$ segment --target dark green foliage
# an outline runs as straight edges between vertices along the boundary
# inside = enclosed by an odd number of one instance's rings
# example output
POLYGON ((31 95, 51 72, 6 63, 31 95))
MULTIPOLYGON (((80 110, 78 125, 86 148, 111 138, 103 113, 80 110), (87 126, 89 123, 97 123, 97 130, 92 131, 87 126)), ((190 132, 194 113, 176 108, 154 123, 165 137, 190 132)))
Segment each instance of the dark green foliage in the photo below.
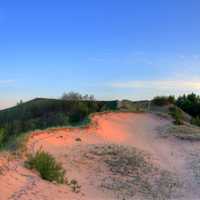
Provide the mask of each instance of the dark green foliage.
POLYGON ((44 179, 52 182, 55 181, 58 183, 64 183, 65 170, 62 168, 61 164, 57 163, 54 157, 48 153, 47 153, 43 151, 39 151, 34 155, 29 155, 28 159, 25 164, 28 168, 37 170, 40 174, 40 176, 44 179))
POLYGON ((0 148, 2 146, 6 138, 6 134, 7 134, 4 128, 0 128, 0 148))
POLYGON ((197 95, 193 93, 186 95, 184 95, 177 98, 179 99, 175 99, 174 96, 169 96, 167 97, 163 96, 159 97, 155 97, 152 101, 153 104, 159 106, 163 106, 172 104, 177 105, 171 107, 170 113, 173 117, 175 121, 174 122, 174 123, 179 125, 183 123, 183 121, 186 121, 199 126, 200 124, 200 96, 197 95), (181 111, 183 111, 188 114, 190 114, 188 116, 181 111), (190 116, 194 117, 193 118, 192 121, 191 121, 190 116))
POLYGON ((0 147, 0 151, 2 149, 12 151, 10 152, 16 153, 19 149, 19 151, 23 150, 22 151, 26 148, 26 144, 25 143, 27 138, 28 140, 28 134, 26 133, 20 133, 20 134, 7 137, 5 137, 5 140, 0 147))
POLYGON ((182 109, 184 111, 194 117, 200 116, 200 96, 197 95, 193 93, 192 94, 180 96, 177 100, 176 103, 176 105, 182 109))
POLYGON ((174 118, 174 123, 177 125, 182 125, 183 123, 183 116, 182 112, 178 107, 174 106, 173 106, 169 108, 171 116, 174 118))
POLYGON ((175 97, 173 96, 158 96, 156 97, 152 100, 152 102, 153 104, 159 106, 163 106, 171 104, 174 104, 175 102, 175 97))
POLYGON ((108 110, 117 110, 117 101, 71 101, 51 99, 35 99, 25 103, 21 103, 16 106, 12 108, 0 111, 0 127, 4 133, 0 133, 0 137, 1 141, 0 142, 4 142, 11 139, 19 134, 37 129, 44 129, 49 127, 60 126, 75 125, 85 123, 86 120, 91 113, 103 111, 108 110))

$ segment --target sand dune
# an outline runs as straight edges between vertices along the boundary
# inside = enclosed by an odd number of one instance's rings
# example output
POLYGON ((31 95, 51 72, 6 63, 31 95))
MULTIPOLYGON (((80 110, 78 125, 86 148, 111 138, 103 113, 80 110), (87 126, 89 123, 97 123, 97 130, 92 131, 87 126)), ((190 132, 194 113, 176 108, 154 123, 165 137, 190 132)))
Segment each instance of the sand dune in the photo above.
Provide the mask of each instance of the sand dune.
MULTIPOLYGON (((38 132, 34 132, 27 143, 27 151, 30 153, 36 152, 38 149, 42 149, 52 154, 60 162, 66 170, 66 175, 69 180, 75 179, 81 187, 78 193, 73 192, 71 188, 66 185, 59 185, 42 180, 36 173, 25 168, 23 164, 24 159, 14 160, 7 160, 3 154, 0 158, 0 167, 1 171, 0 178, 0 200, 64 200, 68 199, 72 200, 76 200, 129 199, 158 199, 162 196, 156 196, 155 192, 159 190, 159 195, 163 193, 170 193, 165 191, 160 187, 151 189, 149 194, 142 194, 147 191, 141 191, 141 188, 136 188, 133 182, 133 172, 128 164, 124 165, 127 160, 132 159, 131 155, 127 158, 125 152, 130 153, 136 149, 147 154, 147 159, 155 169, 160 172, 166 172, 174 176, 180 184, 171 194, 163 194, 165 199, 200 199, 200 192, 198 189, 198 184, 192 172, 190 165, 190 161, 192 157, 200 152, 200 142, 193 142, 183 141, 173 137, 164 138, 160 134, 158 130, 171 122, 165 119, 160 118, 152 114, 116 113, 111 113, 107 114, 98 114, 93 117, 93 123, 88 127, 79 129, 79 128, 70 129, 64 128, 38 132), (122 158, 122 170, 113 165, 116 159, 122 158), (122 154, 127 159, 124 162, 122 154), (130 172, 124 173, 127 168, 130 172), (119 154, 113 156, 116 152, 119 154), (113 168, 110 168, 111 164, 113 168)), ((148 176, 148 181, 154 181, 155 171, 150 172, 152 173, 147 172, 148 176)), ((138 183, 144 183, 139 180, 138 183)))

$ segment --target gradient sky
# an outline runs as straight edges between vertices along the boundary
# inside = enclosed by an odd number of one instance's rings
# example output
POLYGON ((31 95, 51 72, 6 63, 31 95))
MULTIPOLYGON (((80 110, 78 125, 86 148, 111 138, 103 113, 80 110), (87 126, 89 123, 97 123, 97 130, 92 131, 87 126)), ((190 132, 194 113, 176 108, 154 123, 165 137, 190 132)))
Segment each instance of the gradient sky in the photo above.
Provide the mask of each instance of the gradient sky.
POLYGON ((97 98, 102 99, 128 98, 133 100, 150 98, 155 95, 178 94, 193 92, 200 93, 200 0, 194 0, 94 0, 12 0, 0 1, 0 108, 13 105, 21 99, 27 100, 36 97, 59 97, 63 92, 72 90, 84 93, 94 94, 97 98))

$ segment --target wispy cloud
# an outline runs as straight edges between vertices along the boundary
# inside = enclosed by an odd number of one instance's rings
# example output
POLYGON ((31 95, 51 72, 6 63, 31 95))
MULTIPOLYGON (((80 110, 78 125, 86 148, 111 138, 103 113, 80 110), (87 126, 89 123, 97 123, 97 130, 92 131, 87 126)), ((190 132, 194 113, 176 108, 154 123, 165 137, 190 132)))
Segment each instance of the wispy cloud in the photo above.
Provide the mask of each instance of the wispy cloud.
POLYGON ((116 82, 111 83, 110 86, 114 88, 128 88, 126 89, 135 88, 151 89, 166 90, 200 90, 200 81, 194 80, 195 81, 179 80, 155 80, 137 81, 137 80, 135 81, 116 82))
POLYGON ((15 80, 9 79, 5 80, 0 80, 0 85, 3 85, 13 83, 15 82, 15 80))

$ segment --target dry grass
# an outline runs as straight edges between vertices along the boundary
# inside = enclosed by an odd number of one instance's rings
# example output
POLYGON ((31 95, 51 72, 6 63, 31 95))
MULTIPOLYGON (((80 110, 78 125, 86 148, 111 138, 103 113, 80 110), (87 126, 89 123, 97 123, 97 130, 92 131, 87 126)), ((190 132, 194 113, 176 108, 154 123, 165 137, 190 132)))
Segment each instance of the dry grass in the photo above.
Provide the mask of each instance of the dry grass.
POLYGON ((163 136, 174 136, 178 138, 186 140, 190 140, 195 141, 200 140, 200 127, 194 126, 195 125, 185 124, 183 125, 178 125, 180 126, 174 125, 168 125, 164 127, 163 127, 159 130, 163 136))
POLYGON ((152 112, 159 117, 164 119, 171 120, 172 118, 168 113, 160 112, 152 112))
POLYGON ((90 153, 100 158, 101 162, 102 160, 109 170, 109 176, 103 178, 101 184, 101 188, 113 191, 117 194, 118 197, 123 199, 130 198, 137 196, 142 196, 143 198, 154 199, 168 199, 175 195, 176 191, 180 184, 176 176, 168 171, 161 170, 157 167, 152 164, 148 155, 134 148, 130 148, 116 145, 106 145, 102 146, 94 146, 90 151, 90 153))
POLYGON ((148 110, 149 106, 149 102, 147 101, 140 101, 134 102, 127 100, 123 100, 120 102, 119 103, 118 107, 120 111, 127 112, 137 112, 135 113, 140 112, 138 113, 143 112, 149 111, 148 110))
POLYGON ((200 155, 196 154, 197 155, 193 155, 192 162, 191 160, 190 167, 192 170, 193 175, 198 184, 200 185, 200 155))

